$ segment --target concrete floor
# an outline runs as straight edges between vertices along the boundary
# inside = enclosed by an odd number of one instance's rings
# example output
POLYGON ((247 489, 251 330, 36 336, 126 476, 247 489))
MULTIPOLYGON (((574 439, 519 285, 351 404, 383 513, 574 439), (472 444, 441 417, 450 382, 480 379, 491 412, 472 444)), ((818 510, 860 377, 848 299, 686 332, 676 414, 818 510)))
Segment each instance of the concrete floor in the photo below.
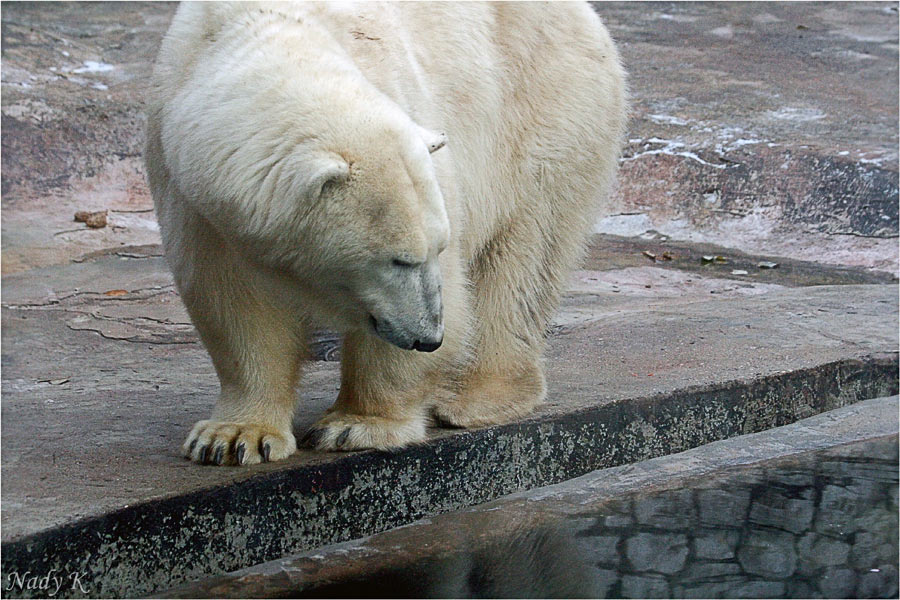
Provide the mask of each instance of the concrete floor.
MULTIPOLYGON (((555 322, 547 358, 549 399, 530 419, 509 426, 469 431, 433 429, 427 444, 398 453, 326 454, 302 450, 286 461, 251 468, 201 467, 181 459, 178 448, 192 423, 208 414, 218 389, 212 366, 183 312, 161 259, 108 255, 70 267, 51 267, 4 277, 3 352, 2 517, 5 571, 34 567, 85 570, 101 595, 143 594, 193 578, 231 570, 301 550, 366 535, 422 517, 485 501, 518 490, 554 483, 598 469, 675 452, 723 438, 773 427, 856 401, 897 393, 897 286, 889 283, 798 284, 787 268, 781 280, 715 273, 726 265, 686 270, 654 266, 633 242, 624 265, 587 263, 574 277, 555 322), (630 265, 637 255, 647 266, 630 265)), ((295 428, 299 435, 334 399, 338 385, 338 361, 318 360, 308 365, 295 428)), ((819 281, 873 275, 820 266, 819 281)), ((327 335, 320 338, 321 358, 333 359, 340 351, 327 335)), ((804 265, 809 278, 816 266, 804 265)))

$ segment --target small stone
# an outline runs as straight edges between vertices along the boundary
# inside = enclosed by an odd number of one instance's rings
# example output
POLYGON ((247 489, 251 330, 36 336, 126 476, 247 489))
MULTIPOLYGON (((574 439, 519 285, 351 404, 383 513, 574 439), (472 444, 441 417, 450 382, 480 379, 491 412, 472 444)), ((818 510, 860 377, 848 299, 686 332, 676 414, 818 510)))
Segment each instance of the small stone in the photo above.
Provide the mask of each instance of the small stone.
POLYGON ((733 527, 736 523, 744 522, 750 502, 750 494, 748 489, 727 490, 723 489, 711 489, 707 490, 699 490, 698 500, 700 525, 707 525, 733 527))
POLYGON ((825 598, 848 598, 852 596, 856 586, 856 574, 852 569, 832 567, 827 569, 816 577, 816 584, 819 590, 825 598))
POLYGON ((895 537, 879 533, 860 531, 855 534, 854 541, 849 554, 849 564, 853 567, 859 569, 869 569, 896 558, 898 554, 898 548, 895 537))
POLYGON ((621 596, 627 598, 665 598, 670 596, 668 582, 664 577, 651 575, 642 576, 626 575, 622 578, 621 589, 621 596))
POLYGON ((108 210, 104 210, 102 211, 93 212, 85 211, 79 211, 75 213, 74 218, 75 222, 84 222, 89 228, 101 228, 106 227, 108 210))
POLYGON ((717 560, 723 560, 735 557, 735 551, 739 536, 738 530, 711 530, 707 535, 706 533, 695 536, 693 541, 695 555, 699 558, 717 560))
POLYGON ((723 256, 719 255, 705 255, 701 257, 701 264, 709 264, 713 263, 718 264, 726 264, 729 262, 727 258, 723 256))
POLYGON ((813 546, 813 553, 818 564, 824 566, 837 566, 846 564, 850 550, 849 544, 822 536, 820 536, 813 546))
POLYGON ((860 528, 857 515, 861 511, 860 500, 854 492, 843 486, 835 485, 825 485, 822 491, 814 527, 817 532, 833 535, 842 535, 851 533, 860 528))
POLYGON ((805 535, 797 542, 798 566, 798 572, 809 577, 823 567, 846 565, 850 550, 850 544, 826 536, 811 532, 805 535))
POLYGON ((773 579, 782 579, 788 577, 794 573, 797 563, 797 557, 794 547, 794 536, 786 532, 766 529, 752 530, 736 553, 741 565, 747 573, 773 579))
POLYGON ((648 571, 669 574, 676 573, 684 567, 689 551, 687 545, 687 537, 682 534, 665 534, 639 533, 626 540, 625 551, 629 561, 636 572, 648 571))
POLYGON ((853 521, 853 530, 874 533, 879 533, 883 535, 885 539, 895 539, 898 528, 898 513, 894 510, 888 510, 880 506, 873 507, 867 504, 863 513, 853 521))
POLYGON ((766 488, 761 495, 755 498, 749 514, 749 523, 782 529, 794 533, 804 533, 810 529, 815 509, 811 489, 801 489, 799 493, 800 497, 792 497, 799 492, 792 486, 772 486, 766 488))
POLYGON ((877 570, 871 570, 860 575, 856 588, 855 597, 860 598, 888 598, 897 597, 898 593, 898 574, 897 567, 892 564, 884 564, 877 567, 877 570))

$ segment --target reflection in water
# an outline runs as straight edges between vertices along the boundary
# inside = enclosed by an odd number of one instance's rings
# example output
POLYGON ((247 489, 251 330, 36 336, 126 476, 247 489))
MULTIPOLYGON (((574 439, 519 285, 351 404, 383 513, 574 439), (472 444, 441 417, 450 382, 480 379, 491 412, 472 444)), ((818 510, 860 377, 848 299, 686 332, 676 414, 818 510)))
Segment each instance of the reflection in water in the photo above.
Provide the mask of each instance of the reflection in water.
POLYGON ((595 513, 538 527, 531 527, 479 549, 421 561, 359 579, 305 590, 300 595, 314 597, 724 597, 737 598, 898 597, 898 451, 896 436, 884 439, 853 444, 798 458, 730 471, 713 480, 691 481, 688 487, 631 495, 603 505, 595 513))

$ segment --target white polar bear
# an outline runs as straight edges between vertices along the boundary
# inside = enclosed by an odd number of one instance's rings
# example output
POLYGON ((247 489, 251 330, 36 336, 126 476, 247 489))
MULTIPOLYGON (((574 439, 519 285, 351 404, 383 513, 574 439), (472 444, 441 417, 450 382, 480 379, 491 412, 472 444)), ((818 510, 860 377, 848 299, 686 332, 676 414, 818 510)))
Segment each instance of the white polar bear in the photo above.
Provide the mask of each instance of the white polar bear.
POLYGON ((546 394, 541 362, 547 327, 562 287, 611 188, 626 119, 624 75, 616 49, 599 19, 585 3, 448 3, 229 4, 182 3, 160 50, 149 109, 146 161, 168 261, 185 304, 211 356, 222 387, 212 418, 196 424, 184 445, 186 455, 201 463, 249 464, 285 458, 297 449, 292 427, 298 381, 312 323, 324 323, 344 333, 341 385, 335 404, 311 430, 310 444, 319 449, 395 448, 423 440, 430 417, 461 428, 507 422, 528 413, 546 394))

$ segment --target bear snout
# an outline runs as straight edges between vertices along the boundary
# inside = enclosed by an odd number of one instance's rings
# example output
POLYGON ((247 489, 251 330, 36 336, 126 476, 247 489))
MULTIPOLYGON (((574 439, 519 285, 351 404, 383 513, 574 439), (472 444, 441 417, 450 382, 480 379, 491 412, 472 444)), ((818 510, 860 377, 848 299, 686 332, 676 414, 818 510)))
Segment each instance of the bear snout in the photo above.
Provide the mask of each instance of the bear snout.
POLYGON ((421 352, 432 352, 441 347, 443 340, 444 327, 441 321, 434 327, 426 331, 419 328, 407 328, 383 318, 379 319, 370 314, 369 321, 372 330, 377 336, 393 345, 405 350, 415 350, 421 352))

